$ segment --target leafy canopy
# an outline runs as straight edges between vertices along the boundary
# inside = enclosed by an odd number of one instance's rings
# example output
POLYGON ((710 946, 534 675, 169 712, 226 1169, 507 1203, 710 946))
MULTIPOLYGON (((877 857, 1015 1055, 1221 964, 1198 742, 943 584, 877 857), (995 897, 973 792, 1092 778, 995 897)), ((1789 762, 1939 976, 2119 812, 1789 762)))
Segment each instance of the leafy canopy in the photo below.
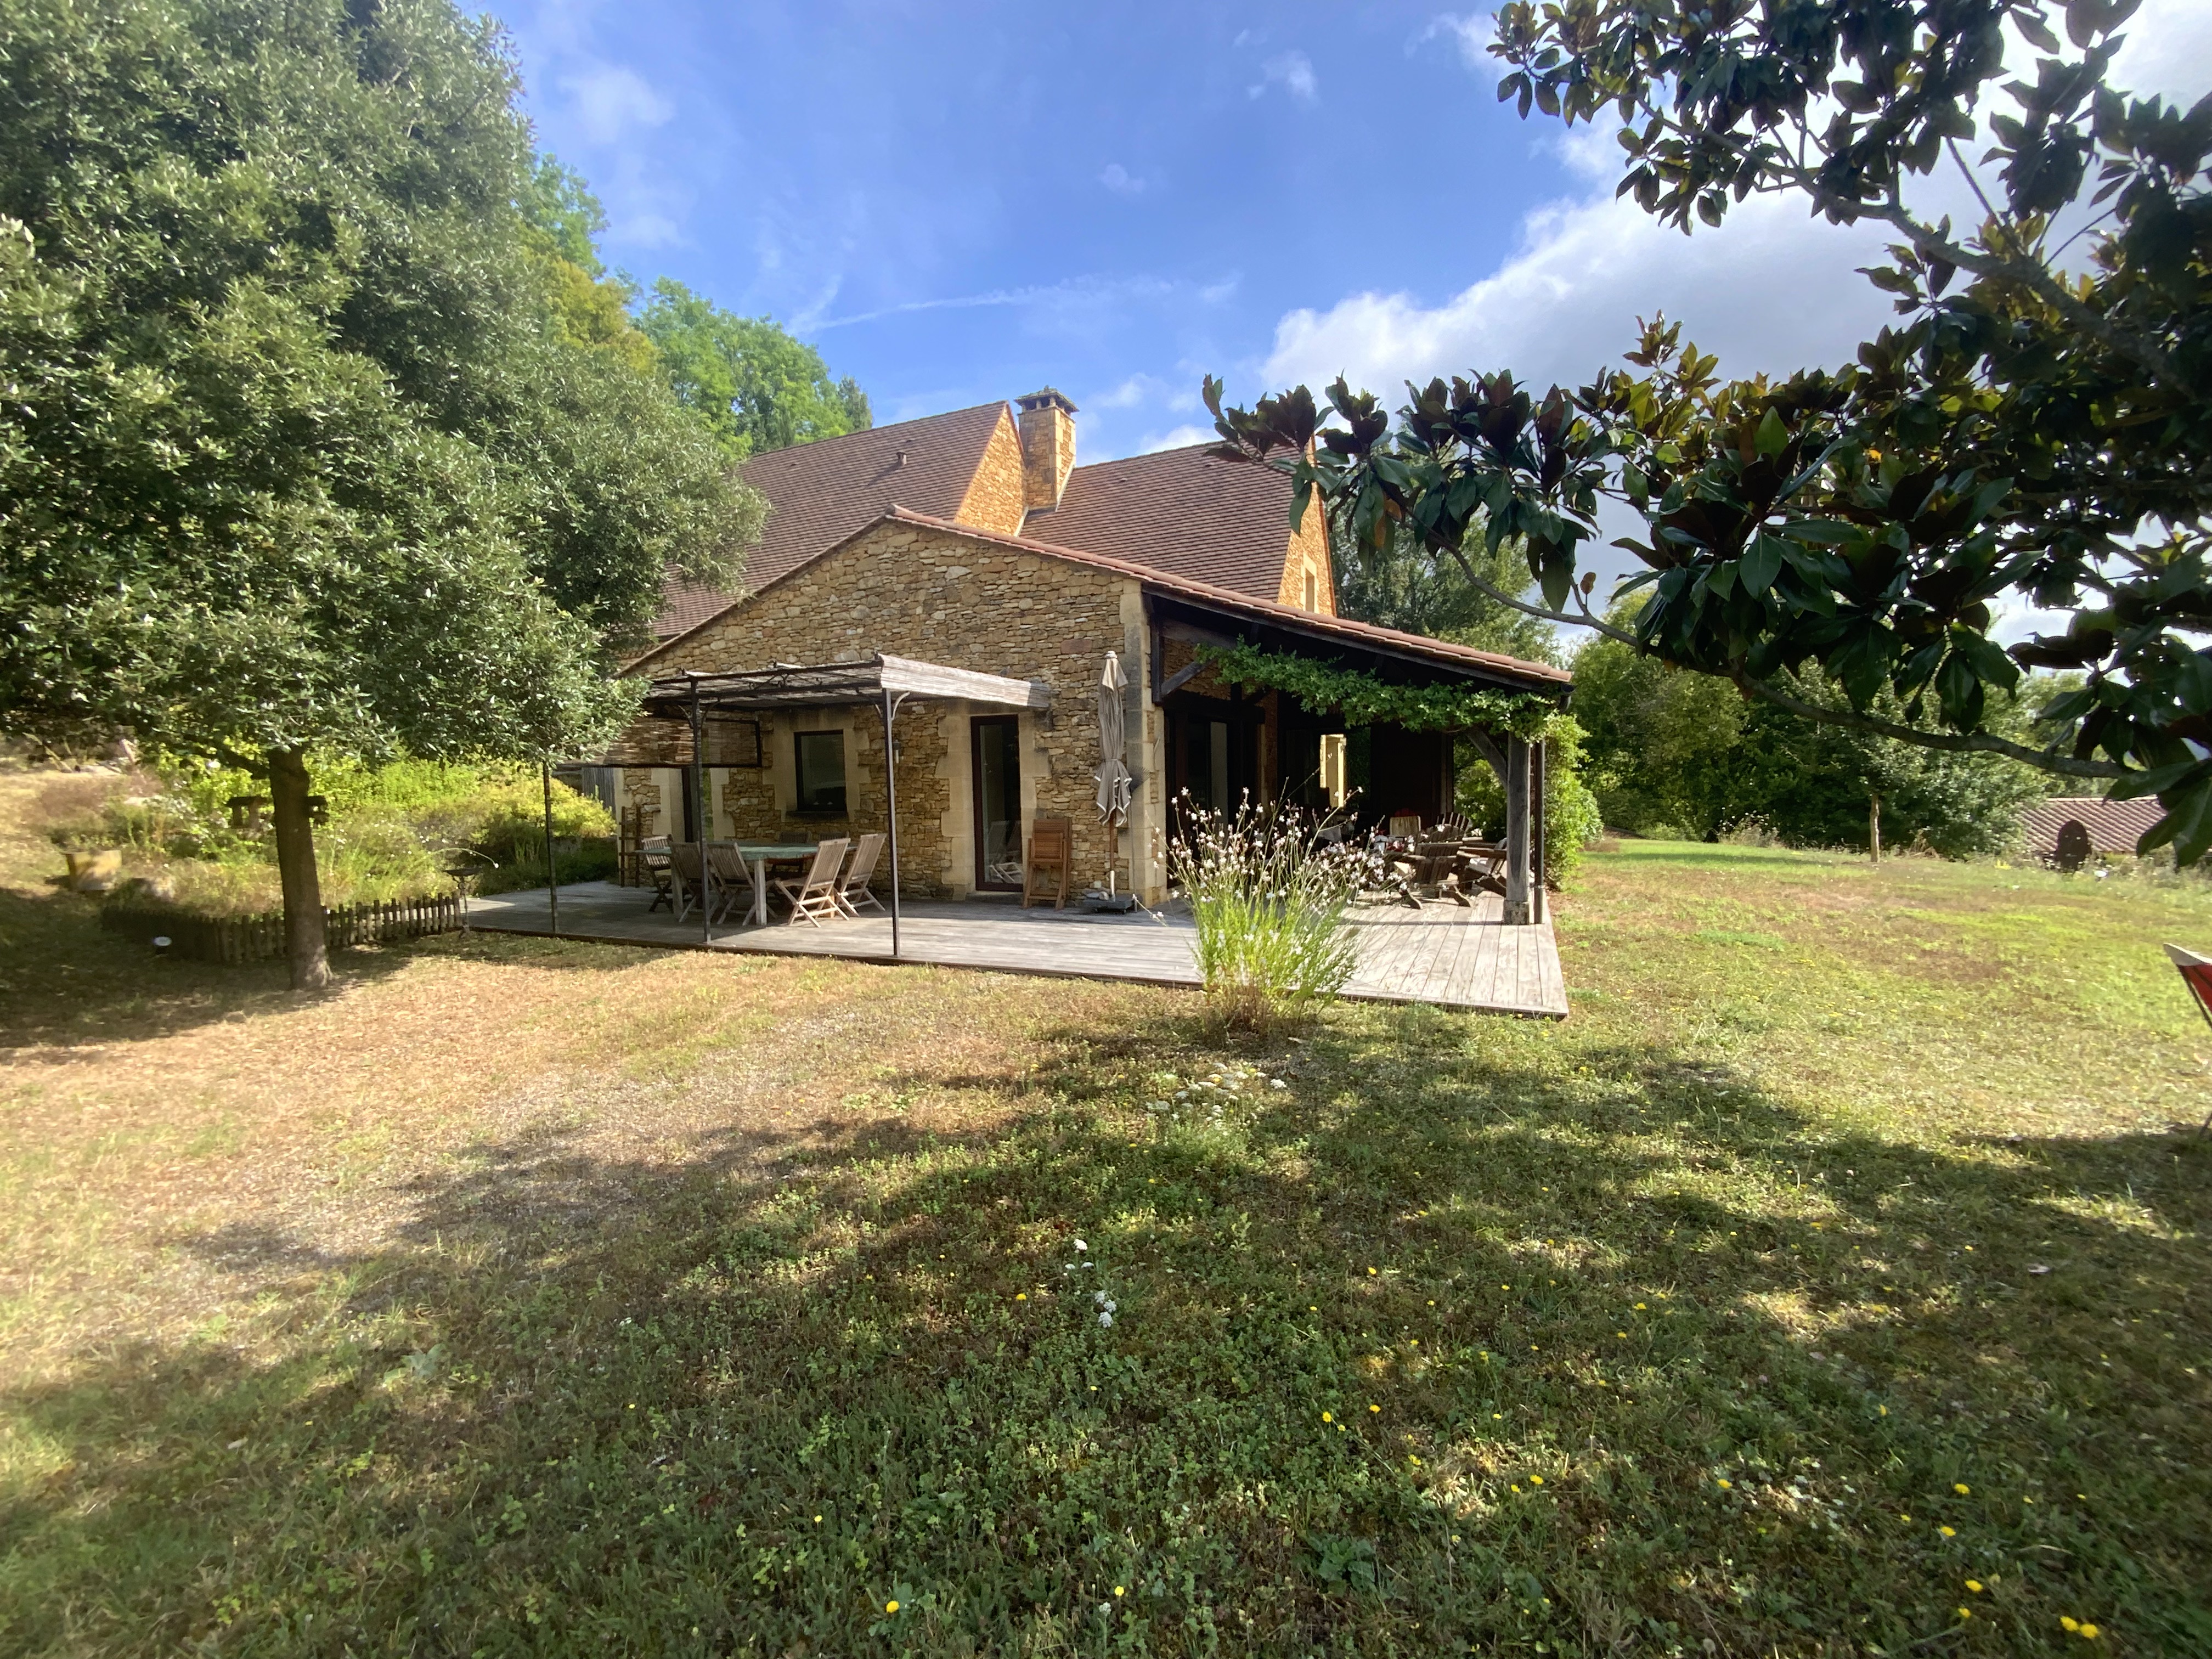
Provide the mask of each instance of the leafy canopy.
POLYGON ((742 318, 722 309, 671 277, 656 282, 652 300, 640 318, 640 326, 659 349, 676 394, 706 422, 734 459, 870 428, 872 420, 866 396, 851 377, 833 381, 817 349, 794 338, 769 317, 742 318))
POLYGON ((511 63, 490 25, 464 21, 444 0, 0 0, 0 55, 9 66, 0 125, 0 706, 18 726, 85 719, 131 726, 143 740, 193 753, 534 753, 584 740, 623 710, 601 671, 605 645, 648 620, 670 558, 726 574, 760 515, 714 445, 653 377, 564 334, 549 271, 574 252, 517 210, 538 188, 511 63))
POLYGON ((1395 422, 1372 395, 1334 384, 1329 423, 1304 386, 1226 411, 1207 380, 1224 452, 1292 474, 1301 514, 1316 490, 1373 544, 1402 525, 1486 588, 1470 556, 1519 538, 1547 618, 1592 627, 1799 715, 1932 748, 2000 753, 2128 795, 2156 793, 2167 810, 2143 850, 2171 842, 2185 864, 2212 848, 2212 601, 2206 511, 2212 476, 2212 201, 2205 189, 2212 98, 2184 113, 2105 83, 2130 0, 1845 0, 1813 6, 1574 0, 1502 9, 1493 50, 1509 66, 1499 95, 1568 120, 1615 120, 1626 160, 1620 191, 1686 234, 1753 193, 1795 193, 1833 222, 1881 221, 1901 239, 1870 278, 1896 295, 1899 315, 1842 370, 1729 381, 1663 318, 1645 325, 1625 368, 1538 395, 1503 371, 1413 387, 1395 422), (1625 635, 1593 611, 1581 555, 1607 497, 1635 511, 1646 532, 1621 542, 1643 561, 1651 599, 1625 635), (2052 702, 2033 744, 1990 730, 1990 708, 2027 666, 2085 670, 2081 690, 2052 702), (1909 196, 1940 165, 1966 173, 1987 212, 1971 231, 1915 211, 1909 196), (2068 614, 2066 631, 2004 650, 1991 633, 2005 603, 2068 614), (1844 692, 1833 708, 1796 694, 1790 676, 1812 666, 1844 692), (2033 70, 2007 76, 2006 29, 2028 42, 2033 70))

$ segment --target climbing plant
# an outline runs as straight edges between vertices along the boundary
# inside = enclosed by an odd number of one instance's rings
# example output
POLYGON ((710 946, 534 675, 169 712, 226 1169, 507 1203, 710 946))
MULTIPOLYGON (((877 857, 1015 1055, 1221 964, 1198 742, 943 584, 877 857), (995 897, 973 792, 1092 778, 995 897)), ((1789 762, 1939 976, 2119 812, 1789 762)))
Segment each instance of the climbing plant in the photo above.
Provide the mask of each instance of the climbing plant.
POLYGON ((1291 696, 1313 711, 1337 710, 1350 726, 1394 724, 1409 730, 1449 732, 1477 729, 1538 739, 1562 714, 1558 703, 1547 696, 1455 685, 1407 685, 1392 684, 1362 671, 1240 643, 1232 646, 1201 646, 1199 655, 1233 688, 1273 690, 1291 696))

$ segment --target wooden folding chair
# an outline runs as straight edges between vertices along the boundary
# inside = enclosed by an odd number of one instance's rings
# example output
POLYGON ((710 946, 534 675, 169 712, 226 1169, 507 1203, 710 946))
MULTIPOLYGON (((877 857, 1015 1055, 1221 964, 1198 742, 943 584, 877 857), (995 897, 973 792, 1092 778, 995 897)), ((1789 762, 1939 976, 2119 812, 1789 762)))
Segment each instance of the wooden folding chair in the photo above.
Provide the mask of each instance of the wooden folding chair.
POLYGON ((754 898, 754 872, 735 845, 708 843, 708 860, 716 887, 720 890, 720 902, 714 920, 718 924, 726 920, 741 902, 750 912, 754 898))
POLYGON ((672 843, 669 848, 675 917, 679 923, 684 921, 692 908, 698 908, 705 902, 702 860, 700 846, 696 842, 672 843))
POLYGON ((774 884, 793 906, 787 922, 794 924, 802 918, 818 927, 823 920, 836 920, 842 915, 837 898, 837 878, 850 842, 848 836, 819 842, 805 875, 799 880, 780 879, 774 884))
POLYGON ((862 836, 856 845, 850 861, 837 882, 836 897, 839 907, 845 914, 857 918, 863 904, 882 910, 885 908, 870 890, 870 883, 888 837, 884 832, 873 832, 862 836))
POLYGON ((1064 908, 1072 878, 1072 821, 1065 817, 1039 817, 1033 821, 1027 861, 1024 868, 1022 907, 1026 908, 1050 885, 1054 890, 1056 908, 1064 908))
POLYGON ((648 913, 664 908, 675 910, 672 861, 665 837, 650 837, 642 842, 638 853, 639 866, 646 883, 653 887, 655 895, 648 907, 648 913))

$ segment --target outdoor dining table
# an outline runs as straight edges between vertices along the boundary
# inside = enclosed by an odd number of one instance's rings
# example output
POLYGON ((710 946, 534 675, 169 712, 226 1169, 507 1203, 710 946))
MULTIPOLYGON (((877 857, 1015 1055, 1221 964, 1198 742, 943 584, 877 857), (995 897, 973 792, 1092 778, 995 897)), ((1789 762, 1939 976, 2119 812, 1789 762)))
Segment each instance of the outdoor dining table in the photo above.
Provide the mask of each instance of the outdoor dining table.
POLYGON ((799 862, 812 857, 817 849, 816 843, 759 844, 727 842, 712 842, 713 846, 732 848, 752 871, 753 896, 747 920, 750 925, 765 926, 768 921, 768 886, 766 871, 769 864, 799 862))

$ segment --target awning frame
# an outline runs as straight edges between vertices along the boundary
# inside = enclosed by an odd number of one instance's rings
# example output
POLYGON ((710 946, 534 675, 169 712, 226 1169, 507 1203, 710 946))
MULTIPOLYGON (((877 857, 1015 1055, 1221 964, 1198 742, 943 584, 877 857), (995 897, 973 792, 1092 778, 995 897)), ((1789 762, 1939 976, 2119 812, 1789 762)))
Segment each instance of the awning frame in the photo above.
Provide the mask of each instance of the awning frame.
POLYGON ((901 956, 900 855, 896 820, 895 719, 909 699, 960 701, 1038 711, 1050 708, 1054 693, 1048 684, 875 653, 867 658, 818 665, 775 664, 766 669, 705 674, 690 672, 651 681, 642 707, 649 715, 686 720, 691 728, 693 791, 700 812, 702 943, 713 943, 713 875, 705 848, 711 824, 705 781, 703 726, 708 714, 842 706, 874 706, 882 718, 885 750, 886 817, 891 892, 892 957, 901 956))

